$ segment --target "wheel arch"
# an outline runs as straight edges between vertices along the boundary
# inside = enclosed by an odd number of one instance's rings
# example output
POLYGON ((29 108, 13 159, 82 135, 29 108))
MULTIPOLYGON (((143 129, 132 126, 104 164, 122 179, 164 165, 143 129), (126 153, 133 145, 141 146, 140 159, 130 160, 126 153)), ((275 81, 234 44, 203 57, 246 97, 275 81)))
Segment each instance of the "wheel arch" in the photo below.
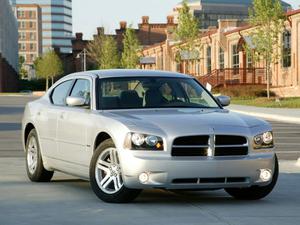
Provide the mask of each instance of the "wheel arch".
POLYGON ((111 139, 113 140, 112 136, 106 132, 105 131, 101 131, 103 132, 98 133, 94 142, 93 151, 95 151, 100 144, 106 140, 111 139))
POLYGON ((23 136, 24 140, 23 138, 24 142, 25 145, 29 134, 32 129, 35 129, 35 126, 30 122, 26 124, 24 131, 24 138, 23 136))

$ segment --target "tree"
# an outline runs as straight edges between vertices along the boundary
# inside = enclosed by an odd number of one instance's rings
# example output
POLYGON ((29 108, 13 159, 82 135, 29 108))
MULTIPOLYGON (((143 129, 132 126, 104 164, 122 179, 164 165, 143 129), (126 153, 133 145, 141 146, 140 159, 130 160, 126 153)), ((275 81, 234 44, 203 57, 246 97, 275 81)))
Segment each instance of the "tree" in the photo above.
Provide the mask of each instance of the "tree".
POLYGON ((42 77, 46 79, 46 90, 48 90, 48 81, 50 77, 52 81, 52 85, 53 85, 54 77, 59 75, 63 74, 63 66, 61 61, 57 54, 52 50, 46 53, 41 57, 36 59, 34 65, 35 63, 36 74, 40 77, 42 77))
POLYGON ((179 8, 178 22, 178 26, 175 30, 175 34, 177 41, 181 41, 178 47, 180 52, 177 56, 176 59, 177 61, 181 61, 182 57, 181 53, 185 52, 189 54, 195 55, 195 49, 201 47, 196 41, 199 37, 199 26, 200 22, 191 12, 186 0, 184 0, 181 8, 179 8))
POLYGON ((88 55, 97 65, 99 69, 105 69, 118 68, 119 66, 119 57, 118 53, 117 44, 114 38, 110 36, 102 34, 101 34, 94 38, 94 40, 89 43, 87 47, 88 55))
POLYGON ((140 45, 138 40, 134 29, 130 26, 130 27, 126 29, 126 31, 124 35, 123 44, 124 47, 121 60, 122 67, 129 69, 133 69, 136 68, 139 63, 139 56, 138 54, 140 49, 140 45))
POLYGON ((19 63, 18 67, 19 71, 19 75, 21 79, 26 78, 28 76, 28 72, 24 69, 25 58, 23 56, 19 56, 19 63))
POLYGON ((270 84, 272 72, 271 69, 271 63, 277 63, 280 57, 280 53, 277 49, 281 49, 280 34, 283 32, 284 28, 285 15, 280 0, 253 0, 253 9, 249 11, 250 20, 250 24, 255 28, 249 34, 254 50, 250 46, 246 46, 247 51, 250 51, 253 57, 254 61, 259 61, 263 60, 265 64, 266 68, 267 88, 267 97, 270 98, 270 84))

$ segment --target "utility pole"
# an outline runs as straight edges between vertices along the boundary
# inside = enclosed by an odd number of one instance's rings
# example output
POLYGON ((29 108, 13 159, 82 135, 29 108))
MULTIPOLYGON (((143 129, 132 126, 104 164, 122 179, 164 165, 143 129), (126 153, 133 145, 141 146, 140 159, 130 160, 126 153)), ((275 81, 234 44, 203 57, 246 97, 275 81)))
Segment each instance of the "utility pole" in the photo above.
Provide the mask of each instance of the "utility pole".
POLYGON ((87 51, 85 48, 79 53, 78 54, 76 57, 77 58, 81 58, 82 55, 83 59, 83 71, 86 71, 87 67, 87 51))

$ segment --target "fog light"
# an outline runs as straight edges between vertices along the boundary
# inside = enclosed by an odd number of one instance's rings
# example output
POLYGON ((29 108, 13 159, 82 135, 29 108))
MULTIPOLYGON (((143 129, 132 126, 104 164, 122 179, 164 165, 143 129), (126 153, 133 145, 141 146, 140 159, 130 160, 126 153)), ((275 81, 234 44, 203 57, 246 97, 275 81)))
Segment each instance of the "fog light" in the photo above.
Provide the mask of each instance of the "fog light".
POLYGON ((271 170, 267 169, 261 169, 260 172, 260 177, 261 181, 266 182, 271 180, 272 178, 272 174, 271 170))
POLYGON ((149 175, 146 173, 144 172, 140 174, 139 177, 139 181, 142 183, 146 183, 148 180, 149 179, 149 175))

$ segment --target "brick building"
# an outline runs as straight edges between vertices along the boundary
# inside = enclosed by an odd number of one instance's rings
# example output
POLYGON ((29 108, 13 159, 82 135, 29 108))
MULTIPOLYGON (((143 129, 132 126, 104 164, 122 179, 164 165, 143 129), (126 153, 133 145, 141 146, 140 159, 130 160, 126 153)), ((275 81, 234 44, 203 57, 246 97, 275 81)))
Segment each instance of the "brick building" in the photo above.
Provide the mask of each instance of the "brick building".
MULTIPOLYGON (((179 64, 175 59, 179 51, 176 43, 170 39, 144 49, 143 54, 144 59, 149 59, 147 63, 141 64, 141 68, 175 71, 190 74, 195 76, 204 83, 208 82, 214 85, 239 84, 265 84, 266 80, 264 64, 263 62, 254 63, 252 59, 246 52, 244 48, 245 43, 251 44, 251 39, 248 32, 253 28, 248 25, 242 25, 238 20, 232 19, 227 20, 219 20, 218 28, 211 29, 201 35, 198 42, 203 46, 191 54, 187 54, 179 64)), ((282 47, 277 51, 282 52, 281 59, 277 64, 272 64, 272 85, 278 87, 300 87, 300 9, 287 12, 287 20, 285 23, 285 29, 280 38, 282 47)))
POLYGON ((41 12, 41 8, 36 4, 19 4, 15 6, 15 14, 17 18, 18 22, 19 39, 18 43, 19 47, 19 56, 21 56, 25 59, 24 66, 28 73, 28 78, 35 77, 33 66, 35 59, 41 56, 42 52, 42 33, 41 12))
MULTIPOLYGON (((140 43, 143 48, 159 43, 167 39, 167 30, 173 30, 176 26, 173 16, 167 16, 167 23, 150 23, 148 16, 143 16, 141 21, 138 25, 138 27, 135 31, 138 39, 140 43)), ((83 33, 76 33, 76 37, 72 41, 72 54, 68 56, 72 58, 72 62, 73 72, 82 71, 83 69, 82 55, 79 54, 85 49, 86 49, 88 44, 91 40, 83 40, 83 33)), ((121 21, 119 28, 115 30, 115 34, 111 35, 112 34, 108 34, 116 39, 116 40, 119 51, 121 53, 123 46, 123 38, 126 31, 127 25, 127 21, 121 21)), ((90 69, 97 68, 91 60, 87 58, 87 68, 90 69)), ((104 34, 105 32, 103 27, 98 27, 97 32, 94 36, 94 38, 101 33, 104 34)))

